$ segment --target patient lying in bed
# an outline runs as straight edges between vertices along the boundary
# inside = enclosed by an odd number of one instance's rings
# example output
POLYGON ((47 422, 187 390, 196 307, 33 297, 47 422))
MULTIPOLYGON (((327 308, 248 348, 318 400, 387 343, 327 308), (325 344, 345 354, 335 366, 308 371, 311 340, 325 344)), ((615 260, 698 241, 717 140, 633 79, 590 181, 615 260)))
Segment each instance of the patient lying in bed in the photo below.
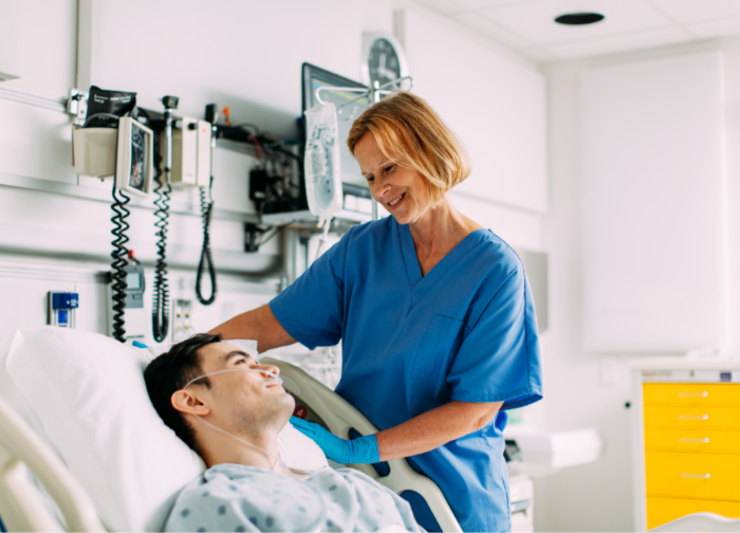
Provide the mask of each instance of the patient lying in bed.
POLYGON ((165 531, 357 531, 394 530, 423 531, 415 521, 408 503, 374 480, 356 470, 324 468, 313 473, 292 471, 280 463, 277 442, 278 433, 288 422, 294 408, 294 399, 280 385, 277 368, 259 364, 247 354, 216 336, 196 335, 155 359, 145 371, 147 389, 158 414, 170 428, 202 457, 209 468, 203 475, 186 486, 179 495, 165 526, 165 531))

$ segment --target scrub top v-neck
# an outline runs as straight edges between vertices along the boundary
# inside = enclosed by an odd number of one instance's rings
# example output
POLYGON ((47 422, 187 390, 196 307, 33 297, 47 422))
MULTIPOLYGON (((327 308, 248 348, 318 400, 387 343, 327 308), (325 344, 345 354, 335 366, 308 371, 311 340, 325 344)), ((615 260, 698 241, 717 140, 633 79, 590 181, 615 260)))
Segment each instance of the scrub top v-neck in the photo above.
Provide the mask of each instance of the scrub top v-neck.
MULTIPOLYGON (((476 402, 504 402, 502 409, 488 427, 407 460, 412 467, 437 482, 464 531, 505 531, 510 529, 507 470, 503 456, 504 442, 502 434, 507 418, 505 410, 530 404, 542 398, 540 357, 533 300, 520 259, 504 241, 489 230, 474 230, 423 277, 409 228, 391 217, 354 227, 294 283, 269 303, 278 321, 294 339, 309 348, 335 345, 342 339, 342 376, 336 390, 382 431, 451 401, 476 402)), ((427 529, 438 527, 421 499, 407 494, 418 521, 427 529)))

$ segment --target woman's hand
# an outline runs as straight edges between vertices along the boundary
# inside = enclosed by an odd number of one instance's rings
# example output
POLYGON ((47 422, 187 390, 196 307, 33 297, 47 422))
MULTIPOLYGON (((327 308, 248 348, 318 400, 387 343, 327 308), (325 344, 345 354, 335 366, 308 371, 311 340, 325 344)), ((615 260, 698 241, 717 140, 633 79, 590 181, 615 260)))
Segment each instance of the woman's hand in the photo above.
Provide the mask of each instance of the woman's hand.
POLYGON ((346 440, 334 435, 318 424, 305 421, 293 416, 289 421, 295 428, 316 442, 328 458, 338 463, 343 464, 379 463, 378 443, 374 434, 351 440, 346 440))

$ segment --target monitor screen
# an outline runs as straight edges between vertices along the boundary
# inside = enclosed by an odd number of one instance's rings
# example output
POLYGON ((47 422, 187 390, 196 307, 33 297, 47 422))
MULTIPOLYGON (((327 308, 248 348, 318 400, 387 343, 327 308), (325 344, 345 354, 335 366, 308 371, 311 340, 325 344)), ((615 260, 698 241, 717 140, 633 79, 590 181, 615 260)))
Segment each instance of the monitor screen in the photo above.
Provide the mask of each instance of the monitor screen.
POLYGON ((129 186, 143 192, 146 192, 146 172, 149 165, 147 145, 147 137, 148 133, 136 124, 132 122, 131 137, 131 164, 129 178, 129 186))
MULTIPOLYGON (((325 102, 334 103, 337 108, 338 130, 340 146, 342 182, 351 186, 358 186, 367 190, 367 182, 361 173, 359 166, 347 147, 346 143, 352 123, 372 104, 367 96, 357 99, 361 93, 338 90, 322 90, 321 99, 325 102)), ((304 62, 302 71, 303 89, 303 111, 309 109, 318 103, 316 99, 316 92, 318 88, 327 86, 336 87, 367 88, 365 85, 330 72, 310 64, 304 62)))
POLYGON ((137 273, 128 273, 126 277, 127 288, 131 290, 137 290, 142 288, 141 278, 141 274, 137 273))

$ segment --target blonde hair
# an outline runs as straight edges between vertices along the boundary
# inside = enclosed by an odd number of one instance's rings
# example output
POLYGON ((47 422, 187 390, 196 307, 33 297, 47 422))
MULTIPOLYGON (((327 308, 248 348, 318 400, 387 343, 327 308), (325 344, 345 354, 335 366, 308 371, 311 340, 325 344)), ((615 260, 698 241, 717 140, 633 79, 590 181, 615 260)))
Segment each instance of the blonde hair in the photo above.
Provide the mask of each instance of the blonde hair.
POLYGON ((467 153, 455 136, 446 126, 429 105, 421 98, 407 92, 399 91, 388 96, 365 111, 352 125, 347 142, 350 152, 354 155, 355 146, 363 136, 369 132, 373 134, 382 153, 398 165, 417 170, 426 178, 429 188, 431 203, 433 207, 440 205, 446 192, 469 176, 471 169, 467 153))

